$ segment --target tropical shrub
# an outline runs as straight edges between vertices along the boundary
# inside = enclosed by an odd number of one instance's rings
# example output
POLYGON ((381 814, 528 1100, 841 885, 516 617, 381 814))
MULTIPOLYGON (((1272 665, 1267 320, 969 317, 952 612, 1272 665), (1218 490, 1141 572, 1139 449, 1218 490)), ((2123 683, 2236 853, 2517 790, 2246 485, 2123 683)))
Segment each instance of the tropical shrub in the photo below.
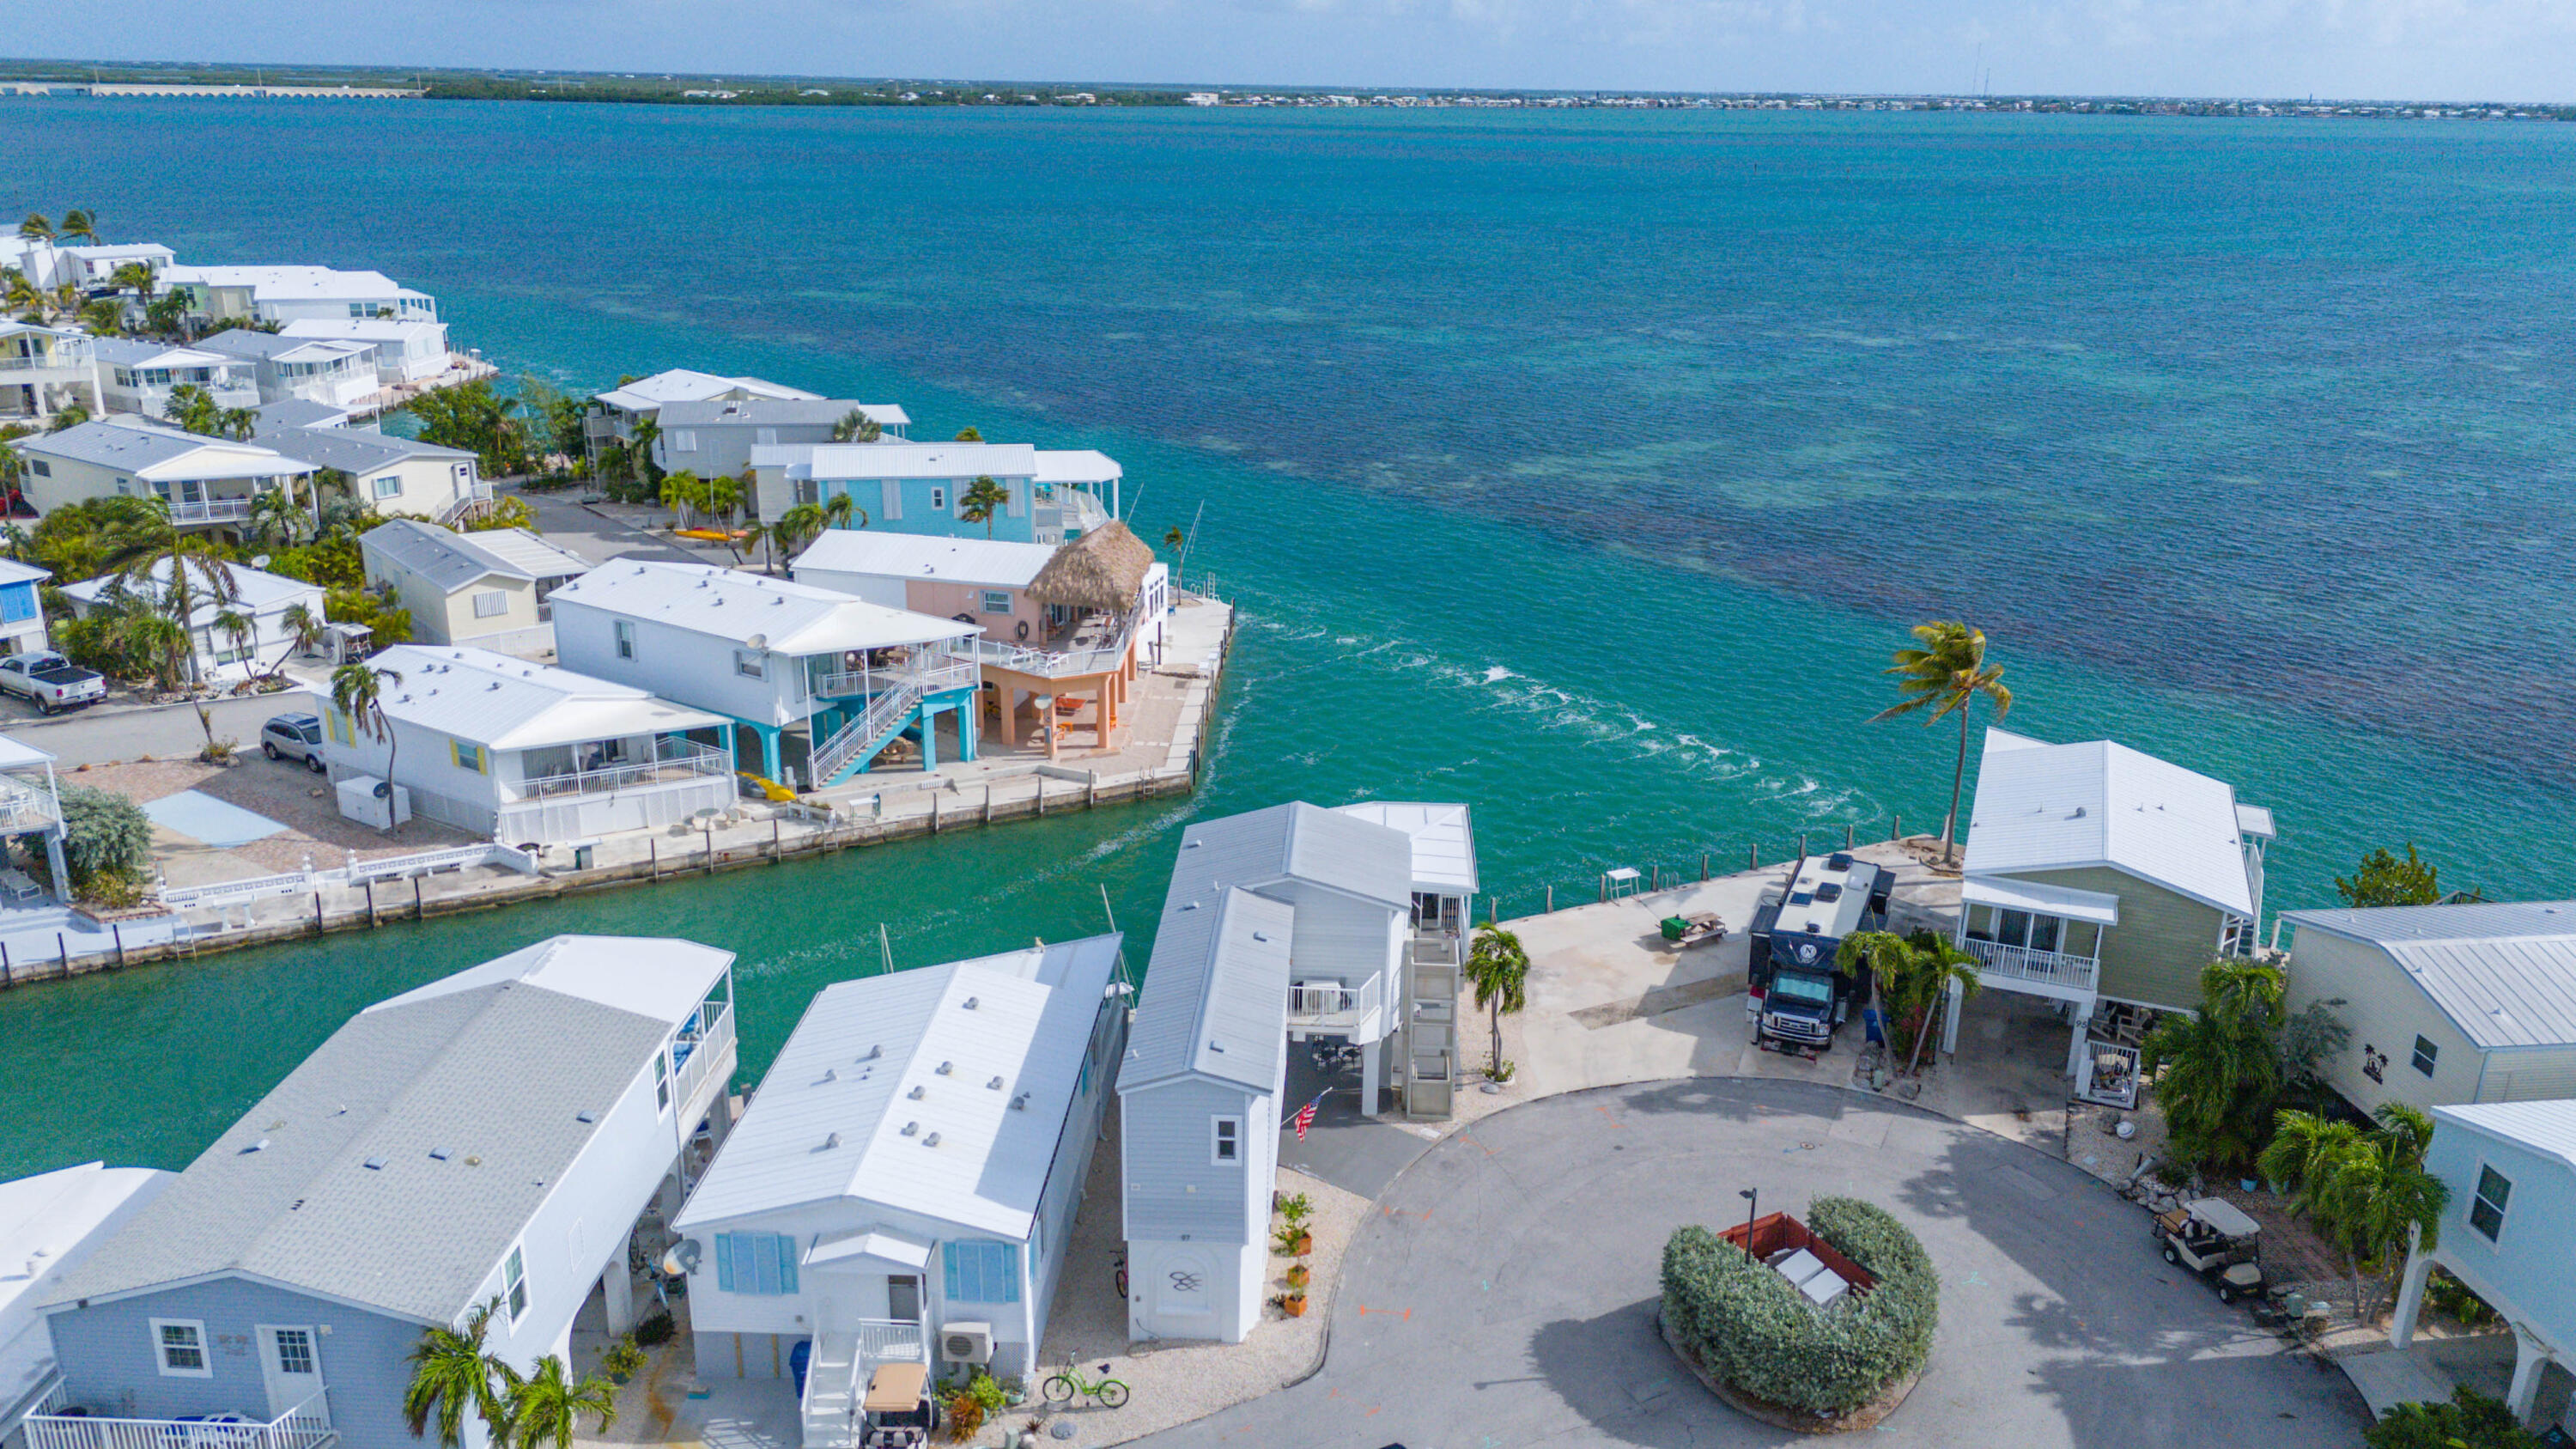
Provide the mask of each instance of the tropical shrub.
POLYGON ((328 621, 358 624, 370 628, 374 645, 380 648, 408 642, 412 639, 412 619, 409 611, 369 591, 355 588, 331 588, 325 590, 325 614, 328 621))
POLYGON ((2174 1160, 2191 1168, 2228 1168, 2251 1162, 2272 1138, 2276 1110, 2285 1086, 2280 1040, 2285 1021, 2283 973, 2275 966, 2240 960, 2216 960, 2204 968, 2200 977, 2201 1004, 2197 1013, 2166 1015, 2144 1039, 2139 1071, 2151 1081, 2168 1128, 2168 1152, 2174 1160))
POLYGON ((2383 846, 2362 857, 2352 878, 2334 877, 2334 886, 2346 905, 2355 908, 2435 904, 2445 897, 2438 881, 2438 867, 2421 859, 2412 841, 2407 843, 2402 861, 2383 846))
POLYGON ((1813 1416, 1845 1414, 1870 1402, 1894 1382, 1919 1371, 1928 1357, 1938 1322, 1938 1275, 1914 1235, 1883 1209, 1859 1200, 1823 1196, 1810 1204, 1809 1228, 1875 1277, 1876 1287, 1819 1312, 1785 1278, 1703 1226, 1685 1225, 1667 1241, 1662 1272, 1664 1318, 1676 1344, 1710 1376, 1755 1399, 1813 1416))
POLYGON ((145 877, 151 872, 151 822, 140 805, 127 796, 80 784, 63 784, 58 791, 65 828, 64 856, 74 890, 83 890, 100 876, 145 877))
POLYGON ((2504 1403, 2461 1385, 2450 1403, 2408 1403, 2395 1406, 2388 1415, 2364 1431, 2364 1442, 2368 1449, 2540 1449, 2544 1441, 2526 1431, 2504 1403))
POLYGON ((945 1408, 951 1442, 966 1443, 975 1438, 983 1425, 987 1412, 983 1404, 968 1387, 955 1387, 945 1392, 945 1408))
POLYGON ((978 1369, 966 1384, 966 1392, 971 1395, 987 1416, 1000 1413, 1008 1406, 1008 1397, 1003 1385, 988 1372, 978 1369))
POLYGON ((637 1344, 648 1348, 660 1346, 671 1341, 676 1331, 675 1318, 666 1310, 657 1310, 642 1320, 633 1331, 632 1337, 637 1344))

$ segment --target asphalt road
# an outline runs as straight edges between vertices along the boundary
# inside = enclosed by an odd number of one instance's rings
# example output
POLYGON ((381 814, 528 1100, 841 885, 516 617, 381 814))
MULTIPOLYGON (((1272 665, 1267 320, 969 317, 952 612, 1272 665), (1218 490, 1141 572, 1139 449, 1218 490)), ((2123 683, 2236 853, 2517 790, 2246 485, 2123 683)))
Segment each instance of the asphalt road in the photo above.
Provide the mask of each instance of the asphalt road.
MULTIPOLYGON (((4 721, 9 736, 56 755, 60 766, 135 760, 147 754, 160 759, 193 756, 204 747, 205 736, 194 709, 183 705, 157 708, 105 710, 93 706, 47 718, 33 716, 4 721)), ((298 689, 267 695, 218 701, 211 707, 215 736, 233 740, 244 750, 256 750, 260 727, 273 716, 314 710, 314 697, 298 689)))
POLYGON ((1919 1234, 1943 1275, 1942 1328, 1933 1360, 1908 1401, 1865 1438, 1873 1445, 2066 1449, 2263 1445, 2263 1449, 2350 1449, 2368 1417, 2342 1373, 2292 1353, 2153 1252, 2144 1213, 2075 1167, 1964 1124, 1799 1083, 1706 1079, 1575 1093, 1511 1109, 1446 1138, 1393 1182, 1343 1261, 1325 1366, 1305 1383, 1136 1443, 1149 1446, 1296 1445, 1304 1449, 1499 1449, 1527 1445, 1784 1445, 1802 1438, 1735 1415, 1679 1367, 1652 1325, 1662 1243, 1679 1224, 1734 1222, 1746 1211, 1739 1189, 1758 1189, 1761 1211, 1798 1210, 1820 1192, 1869 1198, 1897 1213, 1919 1234))

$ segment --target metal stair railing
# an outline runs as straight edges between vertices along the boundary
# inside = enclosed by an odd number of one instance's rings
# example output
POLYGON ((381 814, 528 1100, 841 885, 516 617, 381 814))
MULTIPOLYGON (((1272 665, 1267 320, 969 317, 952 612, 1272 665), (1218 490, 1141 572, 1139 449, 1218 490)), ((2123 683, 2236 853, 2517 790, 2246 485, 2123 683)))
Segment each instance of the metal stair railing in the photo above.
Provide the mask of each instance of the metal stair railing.
POLYGON ((899 687, 872 698, 864 710, 813 750, 811 761, 811 780, 818 789, 836 782, 842 771, 866 749, 898 726, 924 695, 919 683, 909 680, 899 687))

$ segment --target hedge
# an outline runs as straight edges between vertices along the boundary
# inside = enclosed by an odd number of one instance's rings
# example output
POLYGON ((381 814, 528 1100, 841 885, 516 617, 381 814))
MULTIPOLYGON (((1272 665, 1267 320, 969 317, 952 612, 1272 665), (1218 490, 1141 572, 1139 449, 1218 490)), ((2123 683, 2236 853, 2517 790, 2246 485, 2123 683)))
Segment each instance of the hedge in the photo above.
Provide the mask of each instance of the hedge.
POLYGON ((1822 1197, 1810 1204, 1807 1226, 1875 1277, 1875 1288, 1818 1312, 1786 1279, 1702 1226, 1684 1226, 1668 1239, 1663 1261, 1663 1313, 1675 1339, 1710 1375, 1753 1398, 1811 1415, 1832 1416, 1865 1406, 1895 1381, 1918 1372, 1928 1358, 1938 1322, 1938 1276, 1915 1236, 1882 1208, 1855 1199, 1822 1197))

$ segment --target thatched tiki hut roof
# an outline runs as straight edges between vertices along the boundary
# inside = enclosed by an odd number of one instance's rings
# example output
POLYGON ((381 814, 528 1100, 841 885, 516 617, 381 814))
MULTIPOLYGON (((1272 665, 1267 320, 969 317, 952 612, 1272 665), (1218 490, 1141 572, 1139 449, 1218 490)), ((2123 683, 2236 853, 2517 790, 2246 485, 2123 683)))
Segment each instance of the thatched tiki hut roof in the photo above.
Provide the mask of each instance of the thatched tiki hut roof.
POLYGON ((1061 545, 1028 585, 1029 596, 1043 603, 1121 614, 1136 606, 1146 574, 1156 559, 1151 549, 1122 522, 1112 521, 1061 545))

